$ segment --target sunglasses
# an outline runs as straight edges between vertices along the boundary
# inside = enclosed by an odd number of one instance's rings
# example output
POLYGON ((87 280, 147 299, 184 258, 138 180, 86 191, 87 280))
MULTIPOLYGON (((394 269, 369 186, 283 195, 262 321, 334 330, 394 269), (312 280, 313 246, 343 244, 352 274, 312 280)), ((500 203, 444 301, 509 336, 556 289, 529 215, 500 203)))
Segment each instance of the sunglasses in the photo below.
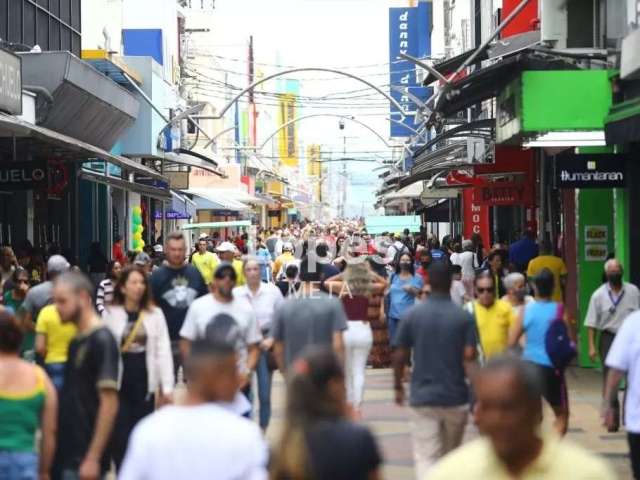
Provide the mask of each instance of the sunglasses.
POLYGON ((488 288, 477 288, 477 290, 478 294, 489 293, 493 293, 495 292, 495 288, 494 287, 490 287, 488 288))

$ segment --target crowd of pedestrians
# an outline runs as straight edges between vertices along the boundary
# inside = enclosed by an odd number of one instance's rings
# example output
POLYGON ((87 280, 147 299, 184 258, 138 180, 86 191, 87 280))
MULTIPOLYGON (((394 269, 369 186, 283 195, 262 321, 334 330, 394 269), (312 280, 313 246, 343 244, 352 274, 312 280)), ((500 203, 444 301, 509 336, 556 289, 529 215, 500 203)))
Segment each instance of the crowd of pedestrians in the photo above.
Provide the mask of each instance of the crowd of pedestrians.
MULTIPOLYGON (((396 403, 409 402, 417 479, 500 478, 559 478, 613 478, 605 463, 562 439, 569 426, 569 403, 565 370, 575 354, 574 326, 565 309, 567 268, 548 241, 536 242, 531 231, 509 247, 499 244, 487 250, 478 235, 468 239, 392 233, 375 238, 356 222, 339 221, 326 225, 304 223, 261 233, 253 240, 244 235, 226 239, 203 233, 190 253, 183 233, 173 232, 149 251, 125 256, 121 242, 115 242, 110 263, 95 246, 86 276, 59 254, 50 255, 35 285, 31 267, 21 267, 11 249, 0 248, 2 303, 0 310, 0 478, 94 479, 114 470, 123 479, 190 478, 307 480, 380 479, 383 460, 373 435, 362 425, 366 367, 392 367, 396 403), (287 402, 282 433, 269 453, 263 436, 270 426, 273 373, 279 369, 287 383, 287 402), (543 398, 554 413, 555 434, 540 434, 543 398), (557 452, 581 465, 569 472, 557 452), (176 385, 185 382, 184 399, 176 399, 176 385)), ((623 280, 622 266, 614 257, 604 265, 606 282, 593 293, 585 323, 589 329, 589 356, 604 360, 603 417, 609 431, 620 429, 619 385, 626 374, 628 383, 626 425, 635 477, 640 479, 640 380, 637 360, 640 290, 623 280)))

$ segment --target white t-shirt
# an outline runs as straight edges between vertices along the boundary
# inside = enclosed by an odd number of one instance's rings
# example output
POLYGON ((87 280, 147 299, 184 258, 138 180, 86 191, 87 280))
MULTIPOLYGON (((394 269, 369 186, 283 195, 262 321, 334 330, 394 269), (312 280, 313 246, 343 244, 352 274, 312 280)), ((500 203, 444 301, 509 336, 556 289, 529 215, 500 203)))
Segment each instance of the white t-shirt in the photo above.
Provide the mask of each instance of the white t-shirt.
POLYGON ((179 479, 200 480, 267 480, 266 466, 268 457, 267 448, 257 425, 215 404, 204 404, 196 406, 165 406, 141 421, 135 428, 130 438, 124 463, 118 476, 119 480, 175 480, 179 479))
POLYGON ((640 435, 640 310, 629 315, 623 322, 615 337, 614 341, 608 354, 605 362, 608 367, 627 372, 627 380, 628 386, 627 395, 625 403, 625 426, 627 431, 640 435))
POLYGON ((284 302, 284 298, 279 288, 273 284, 261 282, 258 290, 255 295, 251 291, 247 285, 235 287, 233 291, 234 298, 244 299, 250 304, 253 309, 255 315, 260 329, 263 330, 270 328, 274 313, 284 302))
POLYGON ((456 260, 455 264, 459 265, 461 269, 462 278, 475 278, 475 269, 479 267, 476 260, 476 253, 469 251, 464 251, 456 256, 456 260))
POLYGON ((465 302, 464 298, 466 294, 466 290, 462 282, 458 280, 452 280, 450 291, 450 295, 453 302, 461 307, 465 302))
POLYGON ((183 326, 180 331, 180 336, 191 341, 204 337, 206 328, 213 319, 220 314, 228 314, 234 319, 239 330, 238 340, 236 344, 236 351, 239 357, 238 364, 239 371, 243 373, 247 372, 247 346, 261 342, 262 336, 255 315, 250 304, 242 298, 234 298, 230 303, 222 303, 216 300, 211 293, 195 300, 188 309, 183 326))

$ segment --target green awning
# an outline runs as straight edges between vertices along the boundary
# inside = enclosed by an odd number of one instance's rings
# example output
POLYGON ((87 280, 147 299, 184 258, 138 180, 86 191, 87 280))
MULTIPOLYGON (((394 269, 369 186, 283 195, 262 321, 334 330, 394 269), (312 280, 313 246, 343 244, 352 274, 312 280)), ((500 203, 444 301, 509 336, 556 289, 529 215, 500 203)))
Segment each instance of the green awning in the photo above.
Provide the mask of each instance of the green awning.
POLYGON ((214 222, 196 223, 185 224, 180 227, 184 230, 209 229, 225 228, 242 227, 251 227, 251 221, 247 220, 242 220, 240 221, 214 222))
POLYGON ((368 233, 374 235, 386 232, 393 233, 401 233, 404 229, 408 228, 411 233, 420 232, 421 220, 420 216, 410 215, 406 215, 404 216, 373 216, 365 217, 365 224, 368 233))

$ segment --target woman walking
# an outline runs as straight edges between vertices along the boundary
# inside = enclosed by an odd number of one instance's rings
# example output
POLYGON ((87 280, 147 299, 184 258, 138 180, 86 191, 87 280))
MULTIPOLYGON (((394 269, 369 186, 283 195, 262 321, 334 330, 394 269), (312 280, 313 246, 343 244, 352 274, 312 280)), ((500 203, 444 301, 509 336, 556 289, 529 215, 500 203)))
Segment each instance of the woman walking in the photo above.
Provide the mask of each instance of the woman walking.
POLYGON ((370 269, 368 262, 363 262, 350 262, 343 273, 329 279, 324 283, 331 293, 339 293, 348 319, 347 330, 344 334, 345 352, 345 365, 347 400, 353 410, 354 419, 361 418, 360 408, 363 398, 367 360, 373 343, 372 329, 370 325, 371 316, 380 317, 379 295, 386 289, 387 283, 370 269), (377 306, 372 304, 374 298, 377 302, 377 306), (370 307, 373 307, 370 314, 370 307))
POLYGON ((38 366, 23 360, 19 357, 20 346, 22 342, 23 333, 12 313, 5 309, 0 309, 0 478, 34 480, 38 478, 48 478, 55 449, 55 435, 57 420, 57 396, 54 388, 43 370, 38 366), (36 432, 41 429, 40 446, 35 448, 36 432))
POLYGON ((423 281, 421 277, 415 274, 413 257, 408 253, 402 253, 399 258, 395 271, 390 278, 390 285, 388 295, 388 308, 387 315, 391 345, 395 345, 395 335, 399 321, 405 311, 415 304, 415 301, 423 286, 423 281))
MULTIPOLYGON (((534 301, 525 306, 523 316, 518 317, 510 332, 509 346, 513 348, 517 346, 521 336, 526 334, 522 358, 535 365, 544 384, 544 397, 550 405, 555 415, 554 427, 560 435, 566 434, 568 428, 569 410, 568 395, 564 372, 554 367, 546 349, 547 332, 551 324, 561 316, 565 322, 562 305, 553 301, 552 297, 554 290, 554 274, 548 269, 543 269, 535 278, 535 287, 536 295, 534 301)), ((570 332, 570 325, 566 325, 570 332)))
MULTIPOLYGON (((21 314, 20 309, 30 287, 29 276, 28 271, 24 268, 19 266, 15 268, 10 279, 6 284, 11 284, 11 289, 5 291, 4 296, 4 306, 11 310, 17 317, 21 314)), ((35 361, 35 325, 31 322, 25 322, 21 326, 24 332, 22 345, 20 349, 22 357, 31 361, 35 361)))
POLYGON ((112 303, 113 299, 114 286, 122 270, 122 265, 117 261, 112 261, 108 263, 106 277, 99 283, 96 294, 96 309, 100 315, 102 315, 106 307, 112 303))
POLYGON ((272 480, 374 480, 380 479, 379 469, 382 460, 374 438, 367 428, 347 420, 344 375, 339 359, 330 348, 310 349, 293 364, 288 384, 286 415, 282 436, 275 448, 270 476, 272 480))
POLYGON ((114 460, 118 469, 122 463, 130 434, 134 426, 145 416, 153 412, 155 405, 154 401, 156 392, 160 395, 159 404, 170 403, 174 385, 173 363, 168 330, 163 312, 151 303, 148 278, 141 266, 127 266, 122 272, 114 288, 114 304, 104 310, 103 319, 114 335, 120 348, 123 368, 121 387, 119 393, 119 408, 112 438, 112 449, 114 460))

